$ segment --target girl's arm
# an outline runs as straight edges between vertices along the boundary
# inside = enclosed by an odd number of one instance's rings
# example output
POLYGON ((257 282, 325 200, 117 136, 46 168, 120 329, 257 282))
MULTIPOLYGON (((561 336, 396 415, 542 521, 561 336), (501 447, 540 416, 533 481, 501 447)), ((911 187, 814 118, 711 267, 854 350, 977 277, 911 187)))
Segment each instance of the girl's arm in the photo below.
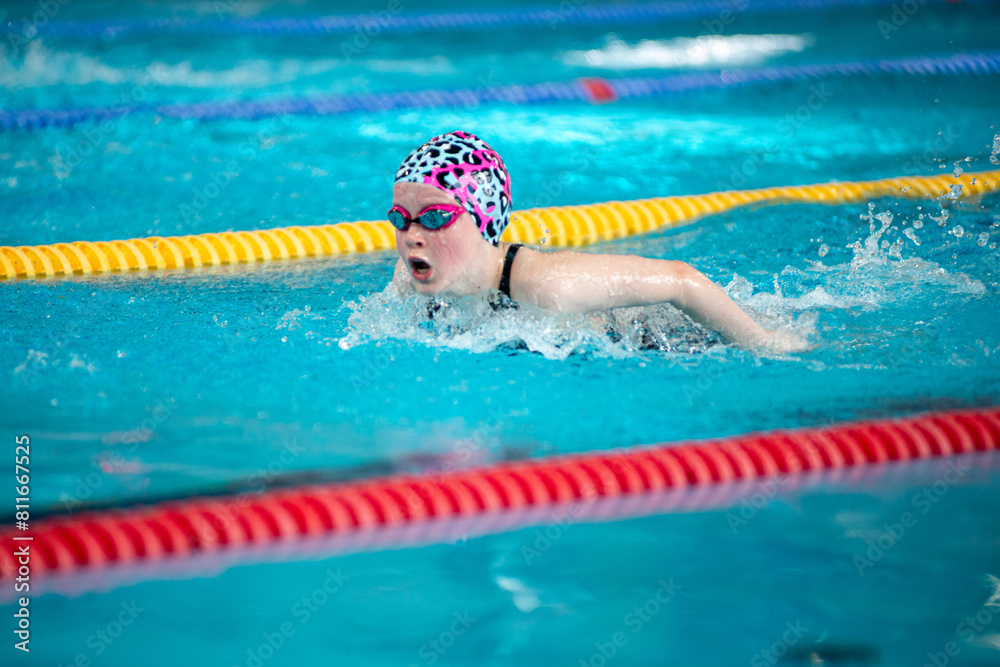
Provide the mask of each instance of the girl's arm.
POLYGON ((519 252, 512 271, 512 298, 536 304, 539 308, 568 312, 584 312, 620 307, 669 303, 682 311, 695 321, 721 334, 736 345, 747 348, 767 347, 779 351, 800 351, 806 348, 806 344, 789 332, 765 330, 737 305, 722 289, 698 271, 684 262, 652 259, 628 255, 602 255, 568 252, 542 253, 525 248, 519 252))

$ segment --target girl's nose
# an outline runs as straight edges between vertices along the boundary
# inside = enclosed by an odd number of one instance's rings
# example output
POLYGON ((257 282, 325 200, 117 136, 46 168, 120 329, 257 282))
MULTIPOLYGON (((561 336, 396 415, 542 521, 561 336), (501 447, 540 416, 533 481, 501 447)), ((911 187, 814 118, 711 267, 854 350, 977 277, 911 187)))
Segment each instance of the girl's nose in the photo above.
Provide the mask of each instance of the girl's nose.
POLYGON ((426 231, 424 227, 418 223, 411 222, 408 226, 405 235, 406 244, 411 247, 423 247, 426 242, 425 235, 426 231))

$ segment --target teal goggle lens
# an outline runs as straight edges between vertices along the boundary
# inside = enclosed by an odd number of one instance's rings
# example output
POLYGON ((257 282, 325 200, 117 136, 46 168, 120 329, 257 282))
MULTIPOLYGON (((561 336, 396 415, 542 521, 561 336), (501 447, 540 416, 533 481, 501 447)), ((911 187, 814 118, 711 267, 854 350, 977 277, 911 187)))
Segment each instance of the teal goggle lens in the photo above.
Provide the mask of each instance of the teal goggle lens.
POLYGON ((435 208, 426 210, 415 218, 408 218, 400 206, 394 206, 388 213, 388 220, 393 226, 401 231, 405 231, 411 222, 417 222, 427 229, 434 230, 440 229, 449 225, 460 215, 463 209, 459 207, 435 208))

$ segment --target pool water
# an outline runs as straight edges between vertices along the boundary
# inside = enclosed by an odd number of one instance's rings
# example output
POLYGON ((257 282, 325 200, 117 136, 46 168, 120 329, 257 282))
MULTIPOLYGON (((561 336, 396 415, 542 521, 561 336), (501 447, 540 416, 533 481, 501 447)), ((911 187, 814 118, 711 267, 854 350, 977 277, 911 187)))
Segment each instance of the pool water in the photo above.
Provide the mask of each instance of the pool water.
MULTIPOLYGON (((426 321, 424 303, 403 302, 387 288, 395 258, 387 253, 175 271, 10 281, 0 284, 0 371, 6 374, 0 429, 12 447, 16 433, 32 436, 32 510, 40 515, 209 493, 256 491, 295 483, 480 465, 498 461, 997 404, 1000 393, 1000 199, 874 202, 855 205, 766 207, 709 217, 691 226, 582 249, 685 260, 707 274, 764 323, 797 331, 815 345, 802 355, 759 355, 723 345, 664 307, 574 319, 526 310, 484 315, 475 298, 449 304, 446 317, 426 321)), ((32 596, 32 655, 3 646, 3 664, 172 664, 241 665, 270 664, 809 664, 813 651, 831 664, 922 665, 941 653, 952 664, 1000 664, 998 493, 1000 457, 984 456, 742 489, 719 506, 598 521, 555 510, 536 524, 499 534, 456 533, 424 546, 301 553, 237 566, 161 572, 140 581, 32 596)), ((390 177, 406 152, 435 133, 462 128, 484 136, 507 160, 516 209, 710 191, 991 169, 1000 96, 997 76, 887 76, 750 86, 604 105, 568 103, 206 121, 129 114, 111 125, 0 133, 0 245, 14 245, 263 228, 381 218, 388 206, 390 177)), ((142 86, 151 101, 161 103, 490 85, 725 69, 681 40, 706 31, 695 19, 606 27, 562 26, 450 34, 383 34, 347 63, 337 37, 142 35, 99 42, 41 35, 0 61, 0 103, 4 109, 109 106, 142 86), (603 48, 603 66, 588 65, 587 52, 603 48)), ((740 67, 993 50, 1000 21, 997 3, 926 4, 886 40, 876 26, 892 7, 740 14, 718 37, 740 67)), ((121 6, 108 2, 62 5, 57 20, 111 21, 162 15, 217 17, 213 3, 121 6)), ((297 5, 233 3, 235 15, 265 17, 379 11, 382 5, 307 2, 297 5)), ((7 20, 35 11, 31 3, 12 3, 7 20)))

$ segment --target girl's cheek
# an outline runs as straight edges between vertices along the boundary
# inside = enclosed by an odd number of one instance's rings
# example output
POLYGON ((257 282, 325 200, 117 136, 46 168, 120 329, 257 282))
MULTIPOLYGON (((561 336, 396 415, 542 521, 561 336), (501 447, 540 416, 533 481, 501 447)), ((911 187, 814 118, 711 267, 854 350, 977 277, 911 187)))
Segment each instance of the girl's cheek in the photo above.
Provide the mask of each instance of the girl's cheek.
POLYGON ((449 245, 441 249, 440 258, 441 256, 442 263, 452 268, 461 268, 463 261, 463 255, 462 248, 454 245, 449 245))

